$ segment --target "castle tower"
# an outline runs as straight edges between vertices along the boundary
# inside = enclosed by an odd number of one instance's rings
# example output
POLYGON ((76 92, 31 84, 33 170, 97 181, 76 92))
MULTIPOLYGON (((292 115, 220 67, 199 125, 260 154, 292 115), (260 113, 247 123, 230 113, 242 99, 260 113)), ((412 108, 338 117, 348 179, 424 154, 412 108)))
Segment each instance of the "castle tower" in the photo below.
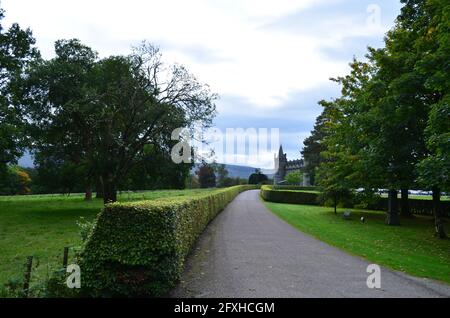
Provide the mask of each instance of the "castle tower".
POLYGON ((287 156, 283 151, 282 145, 280 145, 278 156, 275 156, 275 167, 278 168, 277 171, 274 176, 274 184, 278 184, 279 182, 283 181, 286 175, 287 157, 287 156))

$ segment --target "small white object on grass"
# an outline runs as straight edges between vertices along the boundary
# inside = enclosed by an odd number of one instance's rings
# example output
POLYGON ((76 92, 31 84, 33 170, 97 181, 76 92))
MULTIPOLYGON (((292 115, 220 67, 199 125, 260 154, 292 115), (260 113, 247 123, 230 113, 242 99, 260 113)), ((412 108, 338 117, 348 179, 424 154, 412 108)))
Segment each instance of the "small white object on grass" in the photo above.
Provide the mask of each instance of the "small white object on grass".
POLYGON ((361 222, 364 223, 365 223, 365 218, 363 217, 361 217, 361 222))

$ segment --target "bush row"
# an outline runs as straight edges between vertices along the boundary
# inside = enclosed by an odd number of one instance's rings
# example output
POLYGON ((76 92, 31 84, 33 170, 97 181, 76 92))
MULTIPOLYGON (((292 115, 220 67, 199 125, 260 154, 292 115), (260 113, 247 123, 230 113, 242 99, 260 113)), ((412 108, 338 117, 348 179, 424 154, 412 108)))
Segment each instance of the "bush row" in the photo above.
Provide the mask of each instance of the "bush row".
POLYGON ((317 205, 319 193, 307 192, 297 191, 293 191, 293 189, 286 187, 281 188, 279 186, 275 188, 271 186, 266 185, 261 187, 261 196, 264 200, 272 202, 283 203, 298 204, 317 205))
MULTIPOLYGON (((313 187, 274 186, 263 186, 261 189, 261 195, 264 200, 273 202, 282 203, 301 204, 316 205, 322 202, 323 200, 320 196, 320 192, 316 193, 304 192, 301 191, 317 191, 321 188, 313 187)), ((382 197, 372 198, 369 203, 363 202, 365 199, 358 196, 351 196, 344 205, 346 207, 364 207, 364 209, 384 211, 387 211, 388 207, 388 198, 382 197)), ((410 199, 408 201, 411 212, 418 215, 433 215, 433 204, 431 200, 410 199)), ((441 206, 444 216, 450 217, 450 201, 441 201, 441 206)), ((399 198, 399 206, 401 202, 399 198)))
POLYGON ((321 189, 320 187, 314 186, 303 186, 285 185, 274 185, 273 184, 272 189, 277 190, 290 190, 309 191, 320 191, 321 189))
POLYGON ((195 241, 210 221, 231 201, 242 191, 259 188, 255 186, 236 186, 191 198, 168 198, 159 200, 128 203, 116 203, 107 205, 99 215, 94 226, 78 259, 81 270, 82 286, 82 296, 101 297, 157 297, 166 296, 168 292, 178 281, 183 270, 185 259, 195 241))
MULTIPOLYGON (((409 206, 412 213, 418 215, 433 215, 433 204, 432 200, 411 199, 411 197, 408 201, 409 206)), ((380 197, 373 203, 369 204, 367 208, 374 210, 387 211, 388 207, 388 198, 380 197)), ((450 217, 450 201, 441 201, 441 208, 444 216, 450 217)), ((399 207, 401 206, 401 202, 399 198, 399 207)))

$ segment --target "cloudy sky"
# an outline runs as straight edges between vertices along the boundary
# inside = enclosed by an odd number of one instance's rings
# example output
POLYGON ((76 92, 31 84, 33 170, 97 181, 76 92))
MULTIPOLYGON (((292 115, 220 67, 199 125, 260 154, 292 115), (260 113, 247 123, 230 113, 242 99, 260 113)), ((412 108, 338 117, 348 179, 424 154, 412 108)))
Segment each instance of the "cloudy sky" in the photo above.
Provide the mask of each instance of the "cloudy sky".
POLYGON ((315 117, 322 111, 316 101, 338 96, 339 88, 328 78, 346 74, 351 57, 363 58, 368 45, 378 47, 382 45, 383 35, 392 26, 400 8, 399 0, 167 0, 79 0, 75 1, 57 0, 1 0, 1 5, 6 11, 5 24, 18 21, 22 27, 31 27, 43 56, 49 58, 53 56, 53 43, 59 38, 77 38, 97 51, 104 57, 113 54, 128 54, 131 47, 145 39, 159 46, 166 60, 183 64, 203 82, 208 83, 221 97, 217 103, 219 114, 215 121, 216 127, 224 131, 228 128, 279 128, 281 142, 290 159, 298 158, 303 139, 308 135, 313 126, 315 117))

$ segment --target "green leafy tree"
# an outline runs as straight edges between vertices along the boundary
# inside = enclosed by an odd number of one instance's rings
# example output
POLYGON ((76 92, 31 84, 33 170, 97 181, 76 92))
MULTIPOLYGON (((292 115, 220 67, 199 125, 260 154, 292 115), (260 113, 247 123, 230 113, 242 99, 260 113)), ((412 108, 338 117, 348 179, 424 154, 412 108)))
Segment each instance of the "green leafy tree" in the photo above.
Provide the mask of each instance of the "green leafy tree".
POLYGON ((22 30, 18 24, 14 23, 9 29, 5 30, 1 23, 4 17, 4 10, 0 8, 0 170, 5 171, 8 163, 15 162, 22 152, 26 144, 26 139, 24 133, 23 114, 18 106, 21 95, 20 80, 24 75, 26 68, 32 60, 40 55, 34 46, 35 42, 30 29, 22 30))
MULTIPOLYGON (((60 193, 68 195, 85 191, 85 178, 86 172, 84 166, 79 165, 72 161, 62 159, 63 155, 47 151, 42 150, 39 152, 35 153, 35 166, 36 174, 33 185, 35 193, 60 193)), ((45 150, 51 150, 49 147, 45 150)))
POLYGON ((290 184, 297 185, 301 184, 302 180, 303 180, 302 175, 303 174, 299 171, 293 171, 295 172, 288 173, 285 178, 286 181, 290 184))
POLYGON ((160 148, 156 145, 146 145, 142 154, 142 158, 138 160, 138 163, 132 168, 125 181, 120 186, 121 189, 130 190, 166 189, 182 189, 187 185, 185 184, 190 175, 192 164, 175 164, 171 159, 171 154, 168 149, 160 148))
POLYGON ((31 193, 30 187, 31 181, 30 175, 23 169, 18 166, 9 166, 6 172, 3 172, 3 176, 0 179, 0 194, 7 195, 26 195, 31 193))
POLYGON ((317 117, 314 127, 313 131, 311 131, 311 136, 307 137, 303 142, 304 146, 301 152, 305 162, 304 170, 309 176, 311 184, 315 184, 315 179, 316 171, 319 166, 323 161, 323 157, 320 154, 326 150, 326 146, 324 142, 325 137, 326 125, 328 120, 324 112, 317 117))
MULTIPOLYGON (((433 189, 435 201, 439 201, 439 189, 446 186, 446 171, 444 154, 449 152, 445 143, 448 139, 448 118, 446 94, 448 90, 448 72, 443 71, 448 63, 448 5, 445 1, 433 0, 426 1, 406 0, 395 26, 386 36, 384 49, 369 49, 367 63, 355 61, 351 64, 351 74, 335 80, 342 85, 342 97, 324 104, 325 112, 331 120, 324 139, 328 148, 323 152, 325 162, 320 166, 323 186, 333 191, 348 188, 364 187, 367 191, 376 188, 389 188, 389 209, 386 222, 392 225, 399 224, 397 196, 398 189, 402 190, 402 215, 409 216, 409 209, 407 203, 408 189, 417 185, 418 175, 415 168, 420 166, 422 184, 426 184, 433 189)), ((442 223, 437 218, 436 211, 436 228, 443 229, 442 223)), ((439 230, 438 236, 443 236, 443 230, 439 230)))
POLYGON ((220 187, 228 187, 231 182, 230 178, 228 178, 228 175, 229 173, 224 164, 218 164, 216 165, 215 166, 215 172, 217 176, 217 186, 220 187))
POLYGON ((93 151, 92 134, 94 133, 95 119, 90 112, 93 108, 88 92, 92 84, 92 75, 94 67, 98 59, 97 53, 77 40, 60 40, 55 43, 55 49, 56 57, 48 61, 40 59, 31 65, 28 78, 24 81, 25 93, 24 107, 32 120, 28 129, 31 135, 33 143, 32 151, 40 173, 57 175, 56 180, 67 181, 67 185, 53 184, 66 192, 75 189, 80 190, 78 174, 83 173, 81 183, 86 192, 86 199, 90 199, 92 194, 92 181, 95 177, 95 170, 87 163, 87 153, 93 151), (70 172, 70 167, 76 167, 76 173, 70 172), (59 168, 60 172, 55 171, 59 168))
POLYGON ((316 178, 318 184, 323 188, 322 201, 332 201, 336 212, 336 208, 339 203, 345 204, 350 195, 350 189, 361 187, 369 188, 381 185, 380 168, 375 161, 370 161, 368 154, 372 137, 370 132, 375 126, 371 127, 372 121, 371 104, 367 96, 367 90, 373 70, 373 65, 354 60, 350 65, 352 71, 346 76, 334 80, 342 86, 342 96, 330 102, 324 101, 319 102, 324 108, 322 115, 324 124, 322 128, 324 149, 321 153, 322 161, 317 171, 316 178))
POLYGON ((433 199, 435 222, 435 234, 440 238, 446 238, 440 200, 440 194, 442 190, 449 191, 450 187, 450 77, 448 69, 448 62, 450 58, 450 4, 446 1, 429 1, 423 6, 424 16, 428 17, 427 22, 421 25, 420 32, 421 36, 415 41, 415 46, 422 51, 426 52, 417 64, 418 73, 427 78, 425 86, 433 92, 435 98, 429 113, 426 130, 426 144, 430 155, 423 159, 418 166, 421 184, 428 188, 433 190, 433 199))
POLYGON ((216 187, 216 178, 214 166, 204 163, 202 163, 202 164, 198 169, 196 172, 201 189, 202 188, 211 188, 216 187))
POLYGON ((255 169, 255 173, 254 173, 249 176, 248 184, 263 184, 268 182, 268 178, 267 175, 263 174, 260 169, 255 169))
POLYGON ((85 167, 87 180, 98 179, 101 184, 104 202, 113 202, 117 200, 117 190, 120 185, 125 183, 130 171, 142 160, 145 147, 152 144, 168 150, 172 143, 171 134, 174 129, 180 127, 189 127, 199 122, 206 126, 210 124, 215 114, 214 102, 216 95, 211 93, 208 87, 202 84, 181 65, 164 66, 159 50, 151 45, 144 43, 133 51, 130 56, 112 56, 99 61, 94 51, 75 40, 57 42, 56 49, 57 57, 49 61, 42 61, 34 67, 29 86, 27 103, 32 123, 38 142, 44 143, 46 147, 70 149, 67 154, 68 160, 79 163, 85 167), (72 85, 68 81, 73 83, 69 92, 63 89, 68 85, 72 85))

